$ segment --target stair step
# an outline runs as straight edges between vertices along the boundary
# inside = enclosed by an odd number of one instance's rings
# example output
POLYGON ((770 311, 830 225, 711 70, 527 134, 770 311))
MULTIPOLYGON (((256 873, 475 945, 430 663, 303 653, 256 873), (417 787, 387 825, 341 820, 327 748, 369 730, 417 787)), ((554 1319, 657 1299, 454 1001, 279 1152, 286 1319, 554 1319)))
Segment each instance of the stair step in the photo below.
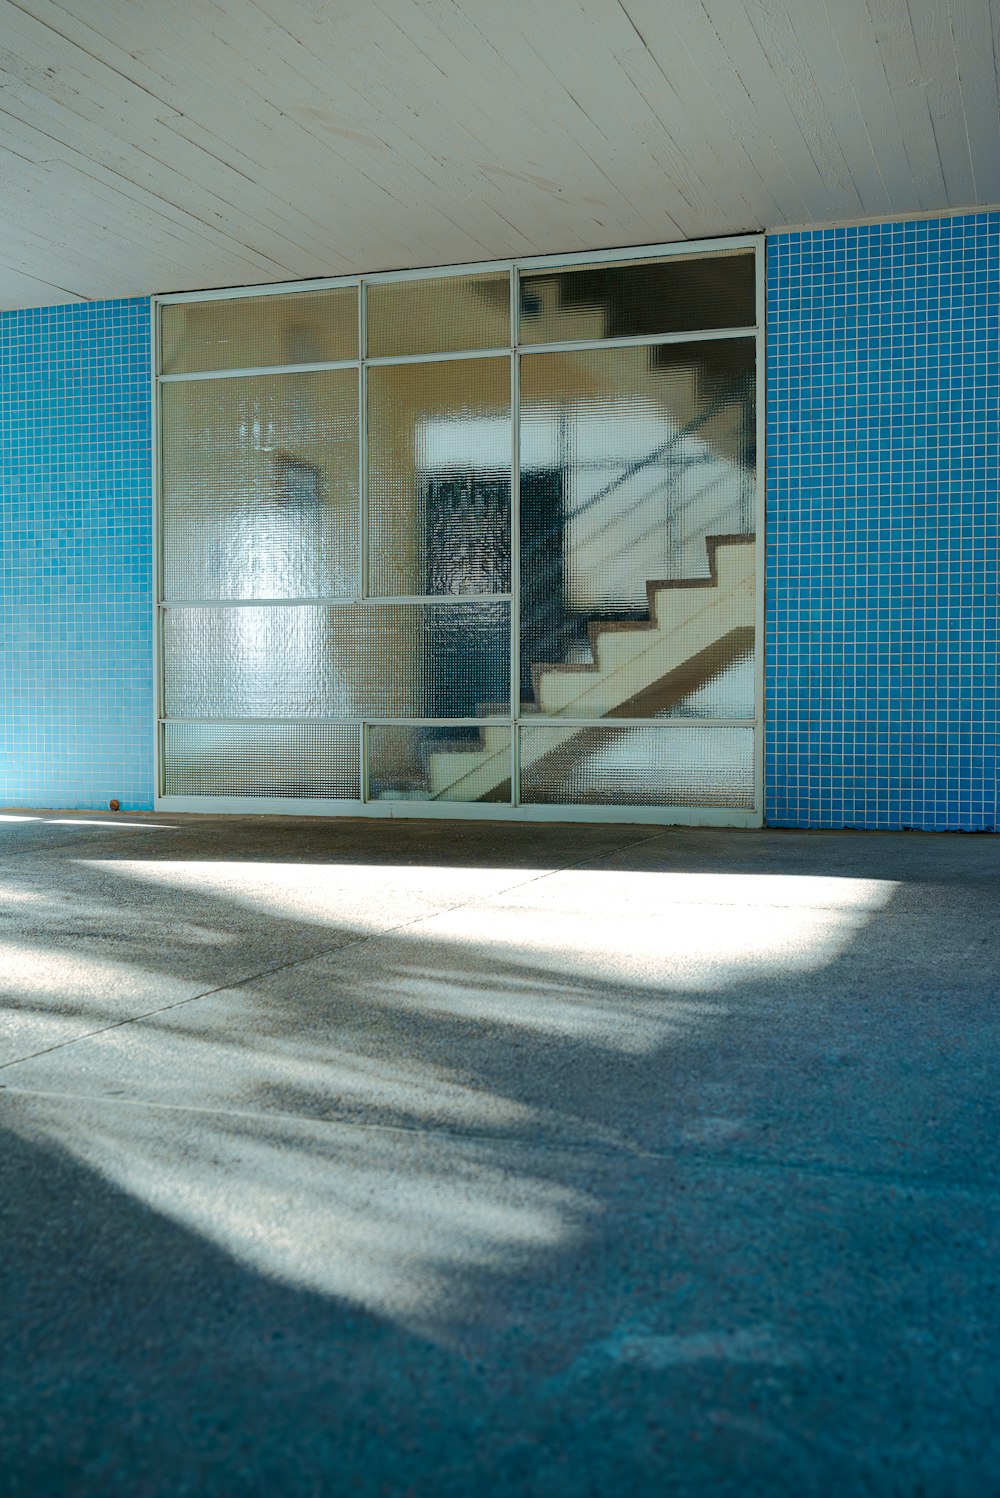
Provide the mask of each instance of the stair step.
POLYGON ((754 625, 754 547, 752 542, 735 541, 716 546, 714 560, 715 577, 695 586, 673 585, 653 590, 654 624, 598 629, 595 633, 595 667, 577 672, 558 667, 540 673, 537 685, 537 698, 545 714, 602 717, 677 668, 711 641, 736 628, 754 625))
MULTIPOLYGON (((595 665, 588 667, 555 666, 537 673, 536 694, 541 711, 551 716, 565 715, 598 721, 668 678, 682 673, 686 663, 703 659, 709 646, 728 639, 727 650, 739 634, 752 638, 755 616, 755 546, 752 538, 711 538, 707 544, 712 570, 709 577, 647 587, 651 605, 650 623, 597 628, 593 632, 595 665)), ((498 724, 481 729, 482 745, 479 750, 440 751, 431 755, 428 768, 432 795, 446 795, 455 800, 477 800, 504 784, 510 777, 510 727, 498 724)), ((580 731, 575 725, 522 739, 522 764, 527 765, 573 738, 580 731)))
POLYGON ((502 772, 495 781, 486 784, 474 794, 460 799, 476 799, 510 774, 511 756, 511 727, 486 727, 481 732, 481 747, 477 749, 442 749, 431 754, 428 763, 429 789, 434 797, 460 786, 463 781, 471 776, 478 781, 477 774, 485 768, 502 772))

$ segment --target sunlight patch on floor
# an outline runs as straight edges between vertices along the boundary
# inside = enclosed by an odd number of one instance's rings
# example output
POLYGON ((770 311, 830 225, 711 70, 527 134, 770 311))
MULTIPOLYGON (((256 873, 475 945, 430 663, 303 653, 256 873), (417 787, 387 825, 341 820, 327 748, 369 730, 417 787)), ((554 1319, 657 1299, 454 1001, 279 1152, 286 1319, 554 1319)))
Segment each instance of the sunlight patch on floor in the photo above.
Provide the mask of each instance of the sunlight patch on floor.
POLYGON ((192 1114, 167 1125, 155 1108, 103 1106, 100 1110, 72 1101, 33 1099, 34 1124, 43 1123, 48 1138, 151 1209, 204 1236, 242 1263, 285 1284, 344 1299, 430 1336, 447 1335, 447 1326, 491 1316, 490 1303, 481 1300, 481 1277, 493 1271, 501 1278, 531 1265, 537 1257, 578 1243, 594 1205, 581 1193, 542 1179, 495 1147, 437 1134, 431 1139, 403 1131, 348 1128, 309 1120, 239 1119, 192 1114))

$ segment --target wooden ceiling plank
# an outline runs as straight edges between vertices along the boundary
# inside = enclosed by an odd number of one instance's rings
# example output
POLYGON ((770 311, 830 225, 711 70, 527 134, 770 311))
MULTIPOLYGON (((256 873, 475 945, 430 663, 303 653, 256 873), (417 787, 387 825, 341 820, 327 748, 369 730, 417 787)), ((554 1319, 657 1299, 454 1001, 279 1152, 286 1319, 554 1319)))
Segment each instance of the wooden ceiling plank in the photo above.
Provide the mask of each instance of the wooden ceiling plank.
POLYGON ((968 135, 951 26, 951 5, 940 0, 908 0, 908 4, 924 90, 931 118, 946 188, 949 206, 956 207, 975 203, 975 183, 968 135))
POLYGON ((973 203, 1000 203, 1000 91, 998 87, 994 33, 988 8, 979 0, 950 0, 951 32, 964 126, 973 179, 973 203))
POLYGON ((41 279, 5 264, 0 263, 0 303, 5 310, 27 309, 71 303, 85 303, 88 299, 66 288, 41 279))
MULTIPOLYGON (((286 99, 286 114, 296 114, 296 127, 313 145, 317 158, 359 171, 344 153, 347 149, 342 137, 332 141, 315 122, 333 95, 343 110, 345 95, 349 96, 349 85, 344 84, 317 58, 302 54, 302 48, 280 28, 268 32, 268 71, 262 85, 277 83, 286 99), (295 58, 295 64, 286 55, 290 50, 295 58)), ((370 182, 383 197, 397 208, 413 195, 413 175, 416 171, 427 182, 428 189, 436 190, 440 180, 440 160, 421 148, 413 137, 414 116, 411 111, 408 119, 405 113, 391 131, 399 145, 370 168, 370 182)), ((260 65, 254 57, 243 57, 244 64, 252 69, 260 65)), ((445 123, 448 119, 448 110, 431 111, 445 123)), ((467 235, 470 231, 469 212, 466 225, 458 225, 467 235)), ((385 97, 395 97, 399 90, 388 89, 385 97)), ((483 206, 474 203, 468 207, 474 212, 483 206)))
MULTIPOLYGON (((531 112, 538 102, 526 97, 523 108, 515 108, 458 48, 454 34, 461 29, 462 16, 457 18, 447 37, 435 29, 425 7, 419 7, 418 35, 403 32, 374 2, 366 7, 366 17, 381 16, 387 23, 373 48, 377 64, 367 90, 378 100, 381 129, 394 139, 403 136, 411 167, 424 172, 430 183, 432 202, 439 199, 437 180, 443 170, 461 182, 467 208, 475 208, 476 200, 501 202, 503 216, 520 236, 536 220, 545 191, 518 148, 537 149, 539 134, 531 112), (465 160, 456 147, 456 124, 467 138, 465 160), (385 112, 402 108, 405 117, 393 124, 385 112)), ((549 213, 570 224, 579 223, 582 207, 569 196, 546 204, 549 213)), ((297 58, 309 84, 318 85, 317 59, 310 54, 297 58)), ((570 149, 582 155, 579 141, 571 143, 570 149)), ((480 54, 484 46, 477 32, 480 54)))
POLYGON ((594 16, 610 52, 672 140, 685 150, 703 185, 706 199, 702 213, 691 223, 695 237, 727 232, 735 221, 747 228, 757 228, 776 219, 778 206, 763 179, 732 130, 713 93, 705 87, 662 6, 654 5, 655 18, 661 23, 652 36, 645 30, 646 8, 642 3, 627 5, 623 1, 612 13, 601 9, 594 16), (664 33, 670 34, 670 43, 663 45, 664 33))
MULTIPOLYGON (((397 214, 401 207, 410 210, 410 230, 422 219, 430 223, 434 216, 447 215, 454 229, 468 240, 484 233, 509 232, 509 227, 477 188, 483 186, 459 158, 444 160, 415 139, 414 126, 417 115, 406 99, 407 89, 413 89, 413 74, 420 71, 419 60, 410 54, 406 78, 401 78, 399 88, 393 88, 386 64, 382 64, 381 96, 403 111, 397 123, 389 127, 380 119, 375 126, 395 141, 394 148, 377 164, 378 186, 394 204, 397 214), (463 178, 462 219, 456 219, 441 191, 442 167, 453 177, 463 178), (414 199, 415 176, 426 184, 426 198, 414 199)), ((342 110, 352 94, 320 59, 305 51, 284 29, 270 23, 275 29, 267 33, 268 74, 276 74, 286 100, 296 101, 286 107, 301 116, 297 125, 327 160, 340 161, 347 147, 340 137, 333 144, 313 118, 321 116, 332 95, 342 110)), ((447 107, 429 104, 422 113, 435 123, 442 147, 449 143, 454 150, 455 122, 447 107)), ((474 150, 481 153, 481 144, 474 140, 474 150)), ((254 59, 243 59, 255 67, 254 59)))
POLYGON ((114 188, 124 199, 141 206, 150 226, 158 220, 184 230, 183 235, 174 235, 179 245, 187 241, 202 242, 239 259, 243 265, 257 273, 274 273, 274 263, 255 255, 238 239, 203 224, 187 209, 171 209, 164 199, 132 183, 112 167, 101 162, 93 151, 84 151, 42 130, 40 125, 10 111, 16 106, 6 90, 0 90, 0 97, 5 101, 0 111, 0 144, 6 145, 12 140, 33 142, 35 162, 60 162, 67 177, 74 173, 85 180, 114 188))
POLYGON ((795 179, 788 163, 779 155, 768 127, 720 37, 717 26, 702 0, 675 0, 667 15, 658 15, 658 0, 626 0, 630 16, 637 21, 648 44, 655 44, 658 57, 671 37, 663 28, 668 24, 681 39, 698 81, 726 119, 729 132, 739 142, 779 209, 778 217, 787 221, 807 218, 810 213, 803 185, 795 179))
MULTIPOLYGON (((663 217, 681 237, 692 237, 716 206, 716 198, 687 154, 614 53, 606 30, 596 26, 595 11, 582 9, 576 0, 550 0, 534 17, 530 45, 552 78, 551 88, 562 84, 589 120, 601 143, 601 154, 629 204, 642 210, 644 204, 657 205, 652 214, 655 230, 663 217), (567 50, 561 40, 571 34, 575 41, 567 50), (557 60, 558 74, 554 71, 552 59, 557 60)), ((621 23, 617 40, 632 42, 635 37, 622 11, 616 10, 621 23)), ((668 82, 656 71, 657 93, 662 107, 669 93, 668 82)))
POLYGON ((606 233, 609 218, 622 229, 635 211, 613 176, 595 157, 593 128, 573 101, 568 101, 573 129, 554 115, 552 82, 499 11, 471 20, 465 9, 423 3, 419 6, 420 48, 429 62, 440 51, 450 88, 454 79, 460 109, 470 92, 479 96, 489 118, 480 126, 479 187, 503 192, 506 214, 515 224, 529 224, 539 250, 556 236, 562 247, 606 233), (513 49, 521 60, 516 70, 503 48, 513 49), (544 241, 535 235, 535 224, 547 230, 544 241))
MULTIPOLYGON (((260 254, 236 235, 200 218, 192 208, 182 208, 133 180, 102 159, 100 153, 79 151, 57 139, 50 138, 47 160, 60 162, 85 183, 90 183, 93 194, 103 196, 105 202, 118 204, 123 212, 136 216, 146 223, 148 236, 160 234, 170 239, 180 257, 179 268, 184 268, 180 247, 186 244, 203 247, 215 257, 222 254, 254 276, 274 279, 285 271, 283 265, 273 257, 260 254)), ((3 117, 6 122, 16 119, 20 134, 32 125, 4 110, 3 117)))
POLYGON ((131 273, 125 252, 119 246, 109 246, 105 255, 100 258, 80 254, 78 240, 72 243, 66 236, 58 237, 58 226, 50 230, 45 224, 33 231, 19 224, 0 227, 0 258, 23 274, 30 275, 44 263, 46 282, 66 288, 69 300, 91 300, 148 295, 134 279, 137 261, 131 256, 131 273), (111 294, 104 289, 109 283, 109 275, 116 290, 111 294))
MULTIPOLYGON (((26 65, 37 68, 56 51, 61 64, 54 74, 48 110, 54 112, 58 104, 87 122, 92 132, 104 130, 102 138, 110 150, 115 142, 121 160, 138 169, 145 159, 152 163, 143 182, 151 187, 157 180, 157 170, 165 167, 173 176, 175 195, 190 194, 190 185, 197 184, 226 204, 228 221, 236 220, 244 237, 260 232, 265 227, 239 209, 238 196, 248 188, 244 173, 234 173, 227 163, 201 144, 195 145, 171 128, 175 122, 183 123, 183 115, 166 102, 99 62, 93 75, 79 71, 77 64, 90 56, 67 42, 62 50, 55 34, 47 26, 42 37, 21 34, 18 47, 27 54, 26 65), (176 142, 181 144, 174 161, 163 159, 176 142)), ((278 231, 273 218, 267 229, 273 246, 260 252, 262 260, 271 259, 275 269, 287 267, 289 250, 303 249, 285 232, 278 231)), ((79 138, 79 126, 74 126, 69 138, 79 138)), ((33 18, 22 17, 28 25, 33 18)), ((219 221, 224 216, 216 210, 219 221)))
MULTIPOLYGON (((782 0, 778 23, 788 35, 790 70, 785 87, 801 117, 810 119, 812 133, 836 144, 837 154, 848 175, 862 214, 884 215, 890 208, 889 195, 852 79, 852 72, 844 58, 841 45, 831 26, 828 7, 824 0, 815 0, 807 6, 782 0)), ((854 24, 845 27, 845 36, 857 37, 857 0, 838 0, 842 14, 853 18, 854 24)), ((765 8, 778 17, 777 0, 771 0, 765 8)))
MULTIPOLYGON (((280 167, 275 166, 274 178, 287 184, 289 178, 288 161, 290 157, 301 162, 303 141, 302 133, 293 121, 285 119, 278 110, 273 110, 275 118, 280 119, 286 128, 286 133, 296 138, 297 149, 293 150, 287 143, 283 149, 283 159, 280 167)), ((266 213, 268 208, 266 187, 259 176, 255 182, 238 184, 245 196, 251 188, 256 189, 254 195, 259 212, 266 213)), ((323 257, 323 263, 315 268, 326 273, 344 268, 340 266, 331 266, 329 262, 330 245, 328 235, 325 246, 315 239, 311 252, 314 260, 323 257)), ((352 183, 351 196, 355 200, 364 196, 367 186, 359 176, 360 192, 352 183)), ((296 217, 296 208, 289 204, 287 210, 280 215, 287 225, 290 216, 296 217)), ((122 16, 123 22, 131 14, 134 18, 136 7, 127 7, 122 16)), ((208 87, 204 92, 204 97, 214 97, 213 91, 208 87)), ((160 99, 160 103, 165 111, 171 107, 167 101, 160 99)), ((239 208, 232 203, 233 216, 239 217, 239 208)), ((236 122, 230 117, 229 125, 231 130, 236 128, 236 122)), ((225 68, 220 64, 218 76, 224 76, 225 68)), ((229 190, 226 198, 233 198, 237 195, 229 190)), ((185 43, 185 52, 191 51, 189 43, 185 43)), ((182 65, 178 70, 182 75, 186 70, 182 65)), ((45 0, 32 0, 36 6, 45 0)), ((380 192, 379 196, 387 201, 387 196, 380 192)), ((315 195, 311 192, 304 195, 311 198, 315 195)), ((200 46, 196 50, 203 53, 204 47, 200 46)))
POLYGON ((918 207, 922 210, 942 209, 950 206, 937 141, 925 91, 909 12, 902 0, 866 0, 876 40, 876 47, 899 120, 915 186, 918 207))
POLYGON ((856 98, 864 129, 869 140, 879 175, 886 192, 888 212, 904 212, 920 206, 914 179, 892 93, 885 75, 870 14, 864 0, 823 0, 825 23, 856 98))
POLYGON ((333 4, 328 0, 0 0, 3 5, 0 148, 11 182, 0 234, 12 272, 72 296, 224 285, 729 233, 772 225, 1000 200, 1000 115, 994 35, 1000 0, 669 0, 394 0, 333 4))
POLYGON ((623 68, 609 57, 585 14, 572 4, 567 10, 554 2, 535 12, 526 28, 516 3, 491 7, 491 34, 498 49, 505 49, 507 68, 525 74, 533 94, 547 102, 546 124, 554 111, 553 102, 561 96, 574 122, 573 132, 582 146, 581 175, 574 181, 569 177, 570 161, 552 156, 537 163, 536 170, 594 205, 594 220, 605 235, 611 222, 631 226, 631 237, 640 240, 671 240, 687 237, 689 229, 681 220, 692 212, 686 198, 696 196, 690 168, 623 68), (660 157, 668 154, 678 171, 671 179, 660 157), (558 73, 552 68, 552 48, 560 63, 558 73), (565 35, 574 37, 572 48, 565 48, 565 35), (688 178, 686 193, 680 176, 688 178))
POLYGON ((768 12, 734 7, 726 0, 702 0, 733 69, 763 123, 775 153, 786 165, 790 176, 799 185, 809 209, 809 217, 820 219, 859 210, 859 201, 852 185, 844 177, 828 142, 820 141, 812 121, 798 117, 789 93, 793 63, 783 50, 788 38, 763 26, 768 12), (768 44, 763 43, 756 26, 760 25, 768 44))
POLYGON ((703 11, 681 30, 674 10, 667 11, 658 0, 620 0, 621 7, 654 66, 671 79, 680 112, 688 120, 691 133, 700 137, 716 163, 718 202, 723 208, 732 201, 734 180, 749 209, 749 223, 761 227, 780 221, 792 205, 804 209, 786 172, 783 184, 777 183, 772 152, 763 166, 755 159, 750 135, 734 126, 731 107, 732 87, 717 90, 703 71, 705 50, 697 41, 697 30, 712 32, 703 11), (724 106, 720 92, 729 98, 724 106))
POLYGON ((7 179, 4 197, 10 208, 0 229, 0 242, 9 261, 18 246, 33 257, 14 261, 29 274, 39 263, 39 255, 44 257, 47 278, 87 297, 149 294, 150 286, 168 284, 182 262, 190 275, 201 276, 214 261, 204 254, 199 258, 188 243, 180 255, 171 247, 151 243, 145 218, 132 219, 120 214, 112 231, 108 226, 109 214, 100 194, 93 191, 93 183, 82 189, 77 178, 62 179, 50 170, 51 186, 43 179, 41 184, 57 207, 41 215, 37 208, 39 173, 24 184, 7 179), (26 208, 35 210, 29 220, 26 208))

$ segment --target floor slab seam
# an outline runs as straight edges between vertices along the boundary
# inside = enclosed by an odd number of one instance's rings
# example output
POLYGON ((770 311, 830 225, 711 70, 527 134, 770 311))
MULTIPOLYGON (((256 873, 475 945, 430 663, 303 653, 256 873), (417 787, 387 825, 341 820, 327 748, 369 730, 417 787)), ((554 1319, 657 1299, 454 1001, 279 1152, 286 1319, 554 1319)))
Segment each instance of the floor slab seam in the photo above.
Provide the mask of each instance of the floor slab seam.
MULTIPOLYGON (((369 932, 351 941, 339 943, 285 963, 264 969, 237 980, 219 985, 177 1001, 123 1019, 0 1064, 0 1072, 92 1039, 231 990, 238 989, 258 981, 385 937, 390 936, 475 905, 476 896, 450 905, 445 905, 431 913, 373 932, 369 932)), ((539 881, 595 861, 606 854, 608 850, 571 863, 534 872, 530 877, 494 891, 488 899, 493 899, 539 881)), ((658 839, 663 833, 641 838, 612 850, 616 854, 658 839)))
POLYGON ((690 1171, 706 1170, 764 1174, 781 1178, 794 1175, 881 1187, 893 1192, 938 1196, 955 1196, 1000 1201, 1000 1181, 980 1182, 931 1178, 925 1174, 908 1177, 889 1172, 799 1159, 779 1160, 744 1154, 718 1155, 687 1141, 667 1149, 650 1149, 628 1139, 551 1139, 462 1129, 434 1124, 402 1124, 337 1116, 260 1111, 84 1093, 73 1093, 0 1084, 0 1092, 12 1098, 41 1098, 55 1102, 131 1108, 148 1111, 240 1119, 250 1123, 294 1124, 357 1132, 448 1140, 469 1145, 504 1145, 544 1155, 599 1155, 611 1160, 617 1154, 652 1165, 679 1165, 690 1171))

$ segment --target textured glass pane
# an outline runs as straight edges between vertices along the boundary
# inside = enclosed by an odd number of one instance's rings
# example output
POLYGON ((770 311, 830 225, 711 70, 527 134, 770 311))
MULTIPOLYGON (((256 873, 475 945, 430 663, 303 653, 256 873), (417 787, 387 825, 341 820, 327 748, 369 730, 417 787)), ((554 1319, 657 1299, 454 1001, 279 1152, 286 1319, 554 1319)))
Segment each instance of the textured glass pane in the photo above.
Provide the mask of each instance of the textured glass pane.
MULTIPOLYGON (((696 695, 723 676, 752 653, 754 616, 755 354, 753 339, 525 355, 521 361, 521 693, 524 710, 581 717, 652 717, 685 712, 696 695)), ((741 668, 738 686, 726 677, 732 709, 719 716, 753 715, 752 674, 741 668)))
POLYGON ((753 253, 739 252, 614 264, 599 264, 591 267, 527 272, 521 277, 521 344, 532 344, 747 327, 755 324, 755 277, 753 253))
POLYGON ((360 726, 331 724, 304 725, 288 724, 167 723, 164 728, 163 749, 164 795, 183 795, 287 797, 315 797, 360 800, 360 726))
POLYGON ((510 280, 507 272, 427 278, 367 285, 368 353, 371 357, 441 353, 468 350, 510 347, 510 280))
POLYGON ((167 716, 192 718, 455 717, 506 715, 509 711, 509 604, 365 604, 167 609, 164 618, 164 683, 167 716))
POLYGON ((337 596, 358 594, 358 377, 355 369, 170 383, 162 387, 163 579, 165 599, 192 599, 337 596))
POLYGON ((753 719, 755 715, 756 677, 753 628, 747 627, 725 638, 717 648, 694 662, 688 688, 685 694, 661 705, 654 700, 650 704, 653 717, 683 719, 697 718, 753 719))
POLYGON ((521 728, 521 798, 524 803, 565 804, 695 806, 752 809, 754 800, 753 728, 600 727, 583 729, 567 727, 532 725, 521 728))
POLYGON ((382 596, 506 592, 510 589, 510 464, 511 460, 510 361, 506 358, 371 367, 368 377, 369 474, 368 489, 370 590, 382 596))
POLYGON ((161 310, 161 373, 168 374, 325 362, 358 357, 358 292, 354 286, 321 291, 165 305, 161 310))
POLYGON ((369 791, 370 799, 433 801, 510 801, 511 731, 510 726, 464 727, 372 725, 368 731, 369 791))

